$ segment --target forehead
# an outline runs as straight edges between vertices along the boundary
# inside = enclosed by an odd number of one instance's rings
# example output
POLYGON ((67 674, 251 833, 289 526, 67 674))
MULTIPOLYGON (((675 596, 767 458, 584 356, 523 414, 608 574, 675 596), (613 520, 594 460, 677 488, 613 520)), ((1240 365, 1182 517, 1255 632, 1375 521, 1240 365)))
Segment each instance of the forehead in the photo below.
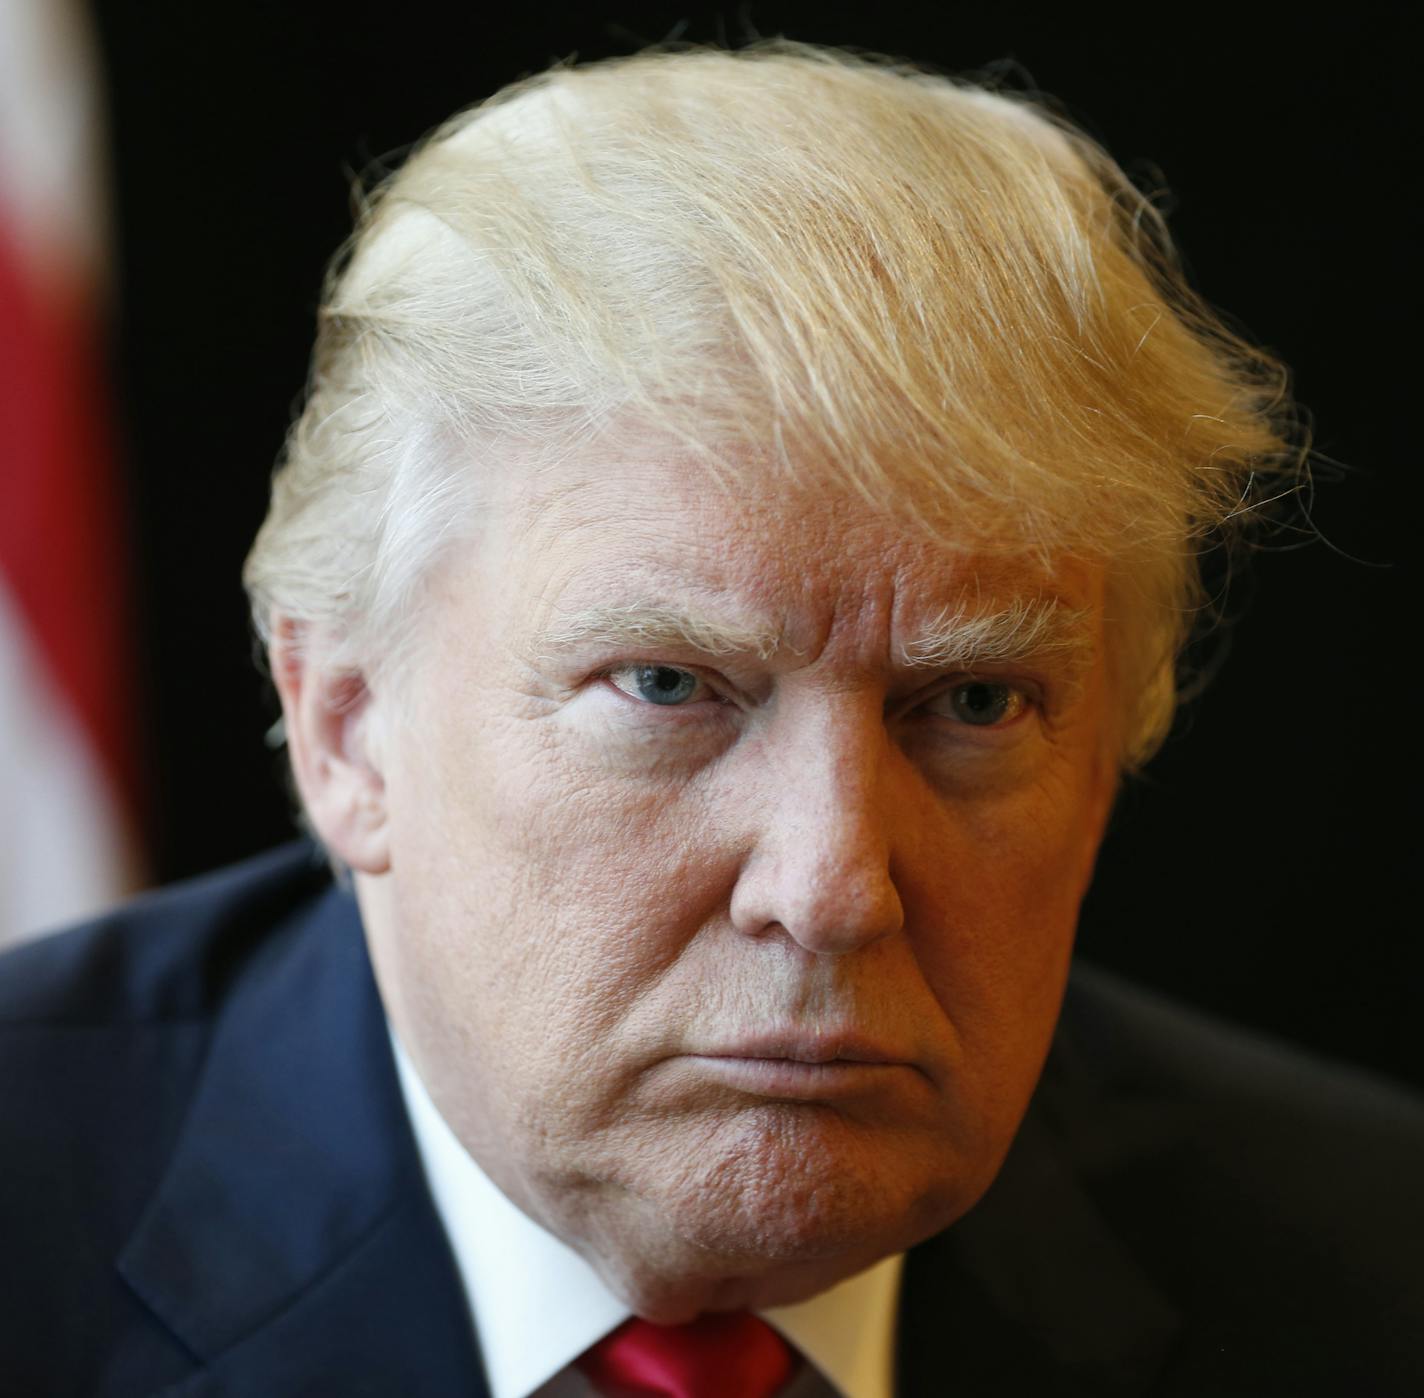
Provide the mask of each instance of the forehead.
POLYGON ((839 620, 876 621, 885 630, 910 633, 949 609, 972 613, 1030 600, 1060 601, 1071 609, 1096 610, 1101 596, 1101 569, 1081 561, 1061 560, 1052 565, 1022 553, 976 547, 967 529, 963 541, 938 537, 914 523, 915 500, 901 495, 891 511, 810 473, 794 481, 750 455, 736 460, 736 474, 720 476, 688 453, 643 449, 594 451, 521 476, 509 473, 491 501, 485 555, 528 629, 549 630, 570 613, 655 601, 696 602, 729 625, 776 626, 780 642, 797 652, 821 647, 839 620))

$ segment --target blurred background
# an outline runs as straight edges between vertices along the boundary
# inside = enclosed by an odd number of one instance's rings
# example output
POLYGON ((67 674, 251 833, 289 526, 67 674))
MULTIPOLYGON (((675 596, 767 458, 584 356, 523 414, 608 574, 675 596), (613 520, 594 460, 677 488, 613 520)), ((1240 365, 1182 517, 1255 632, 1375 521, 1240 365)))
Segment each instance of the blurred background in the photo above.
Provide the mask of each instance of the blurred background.
POLYGON ((280 760, 263 742, 276 710, 254 662, 239 568, 265 507, 269 471, 302 386, 323 265, 349 229, 351 174, 395 153, 452 111, 558 58, 617 55, 669 37, 738 43, 757 33, 873 49, 960 71, 1003 65, 1060 100, 1142 183, 1171 190, 1167 208, 1197 288, 1294 367, 1320 452, 1349 472, 1323 471, 1312 514, 1329 543, 1263 553, 1236 600, 1248 604, 1221 675, 1148 775, 1123 795, 1084 914, 1084 954, 1193 1003, 1327 1053, 1424 1085, 1424 967, 1413 900, 1413 689, 1407 682, 1405 479, 1411 463, 1409 392, 1395 363, 1404 276, 1402 34, 1384 7, 1334 7, 1306 28, 1285 12, 1144 9, 1130 26, 1058 4, 584 3, 490 7, 408 0, 401 3, 0 0, 0 941, 79 914, 128 887, 171 881, 253 853, 293 834, 280 760))

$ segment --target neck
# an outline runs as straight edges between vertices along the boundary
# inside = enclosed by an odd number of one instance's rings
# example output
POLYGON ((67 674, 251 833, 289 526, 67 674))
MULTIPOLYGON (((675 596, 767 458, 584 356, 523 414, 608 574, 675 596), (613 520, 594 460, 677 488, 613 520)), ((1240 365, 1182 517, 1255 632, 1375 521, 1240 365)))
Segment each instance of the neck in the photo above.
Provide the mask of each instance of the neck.
POLYGON ((562 1218, 552 1218, 517 1191, 507 1191, 513 1201, 547 1230, 561 1238, 584 1258, 612 1293, 639 1317, 657 1324, 682 1324, 702 1314, 781 1307, 807 1301, 918 1240, 908 1236, 887 1246, 881 1241, 814 1258, 782 1258, 723 1254, 676 1234, 646 1202, 629 1195, 590 1208, 585 1197, 562 1218))

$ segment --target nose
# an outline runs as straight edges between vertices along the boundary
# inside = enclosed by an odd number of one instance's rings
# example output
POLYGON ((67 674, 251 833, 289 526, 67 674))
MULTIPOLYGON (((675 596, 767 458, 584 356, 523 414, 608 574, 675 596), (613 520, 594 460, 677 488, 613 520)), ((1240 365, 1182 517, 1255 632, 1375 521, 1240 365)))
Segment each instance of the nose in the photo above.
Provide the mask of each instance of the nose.
POLYGON ((811 724, 785 715, 792 733, 781 738, 769 732, 755 784, 755 842, 741 869, 731 902, 732 925, 748 935, 763 935, 779 927, 804 949, 821 954, 847 954, 901 931, 905 914, 895 879, 894 822, 902 814, 897 787, 904 759, 894 751, 883 721, 881 705, 856 699, 828 708, 811 724))

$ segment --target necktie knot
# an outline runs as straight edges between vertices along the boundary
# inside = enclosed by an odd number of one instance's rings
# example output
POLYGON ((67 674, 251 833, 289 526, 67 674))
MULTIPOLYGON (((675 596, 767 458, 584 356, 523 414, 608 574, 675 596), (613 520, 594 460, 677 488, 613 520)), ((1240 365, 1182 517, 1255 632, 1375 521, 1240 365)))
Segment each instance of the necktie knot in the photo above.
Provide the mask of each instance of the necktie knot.
POLYGON ((782 1390, 796 1369, 797 1357, 789 1345, 773 1328, 748 1311, 704 1315, 683 1325, 661 1326, 633 1317, 585 1352, 576 1363, 605 1398, 771 1398, 782 1390))

